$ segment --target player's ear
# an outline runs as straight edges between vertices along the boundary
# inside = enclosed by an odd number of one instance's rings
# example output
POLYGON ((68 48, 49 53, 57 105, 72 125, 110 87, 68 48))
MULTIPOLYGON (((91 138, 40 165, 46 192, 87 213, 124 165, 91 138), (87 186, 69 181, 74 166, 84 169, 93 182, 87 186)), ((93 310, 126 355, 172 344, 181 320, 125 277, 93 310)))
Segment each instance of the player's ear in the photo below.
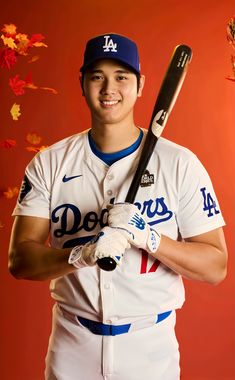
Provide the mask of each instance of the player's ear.
POLYGON ((82 92, 82 96, 84 96, 84 90, 83 85, 84 77, 81 73, 79 76, 79 80, 82 92))
POLYGON ((137 96, 140 97, 142 96, 142 92, 144 87, 145 81, 145 77, 146 76, 142 75, 140 77, 139 83, 139 87, 138 91, 137 96))

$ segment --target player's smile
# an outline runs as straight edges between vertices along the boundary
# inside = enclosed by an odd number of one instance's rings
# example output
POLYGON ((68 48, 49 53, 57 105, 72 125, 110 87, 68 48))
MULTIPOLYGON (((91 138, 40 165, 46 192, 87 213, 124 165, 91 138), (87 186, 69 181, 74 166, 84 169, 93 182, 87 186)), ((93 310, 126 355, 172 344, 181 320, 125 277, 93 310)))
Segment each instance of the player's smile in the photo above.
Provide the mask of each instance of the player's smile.
POLYGON ((112 107, 116 105, 121 101, 118 100, 100 100, 101 105, 106 108, 106 107, 108 108, 112 107))

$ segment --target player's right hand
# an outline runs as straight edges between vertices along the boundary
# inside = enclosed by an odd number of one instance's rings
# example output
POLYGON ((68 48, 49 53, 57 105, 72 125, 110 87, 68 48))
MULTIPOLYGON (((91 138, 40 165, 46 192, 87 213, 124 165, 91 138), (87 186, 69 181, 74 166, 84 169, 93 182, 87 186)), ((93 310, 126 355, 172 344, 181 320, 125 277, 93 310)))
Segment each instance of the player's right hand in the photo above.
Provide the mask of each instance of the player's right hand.
POLYGON ((96 261, 105 257, 109 257, 113 259, 118 265, 126 249, 130 249, 130 244, 128 241, 128 234, 122 232, 117 229, 106 226, 89 242, 83 246, 78 246, 74 247, 70 254, 68 262, 78 268, 95 265, 96 261))

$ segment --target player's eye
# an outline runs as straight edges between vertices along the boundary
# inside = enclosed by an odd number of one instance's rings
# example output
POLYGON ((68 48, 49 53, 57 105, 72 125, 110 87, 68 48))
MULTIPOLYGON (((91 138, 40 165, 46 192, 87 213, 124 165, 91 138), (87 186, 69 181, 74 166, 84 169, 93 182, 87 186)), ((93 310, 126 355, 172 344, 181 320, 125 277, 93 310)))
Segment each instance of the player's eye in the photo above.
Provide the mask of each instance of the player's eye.
POLYGON ((128 79, 127 75, 120 74, 119 76, 118 74, 117 80, 119 81, 123 81, 128 79))
POLYGON ((91 80, 94 81, 99 81, 103 79, 103 76, 100 74, 94 74, 91 76, 91 80))

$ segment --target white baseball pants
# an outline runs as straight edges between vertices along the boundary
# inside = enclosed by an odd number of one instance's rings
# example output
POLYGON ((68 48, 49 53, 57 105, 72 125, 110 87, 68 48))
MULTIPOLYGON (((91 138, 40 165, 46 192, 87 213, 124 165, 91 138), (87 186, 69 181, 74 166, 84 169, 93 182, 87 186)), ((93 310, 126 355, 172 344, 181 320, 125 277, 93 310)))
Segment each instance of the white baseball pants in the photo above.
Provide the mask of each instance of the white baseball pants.
POLYGON ((95 335, 77 321, 76 317, 70 318, 62 312, 56 304, 53 311, 53 325, 46 360, 45 380, 179 380, 180 376, 178 343, 177 342, 174 329, 175 323, 175 312, 161 322, 150 327, 128 332, 122 335, 110 336, 95 335))

